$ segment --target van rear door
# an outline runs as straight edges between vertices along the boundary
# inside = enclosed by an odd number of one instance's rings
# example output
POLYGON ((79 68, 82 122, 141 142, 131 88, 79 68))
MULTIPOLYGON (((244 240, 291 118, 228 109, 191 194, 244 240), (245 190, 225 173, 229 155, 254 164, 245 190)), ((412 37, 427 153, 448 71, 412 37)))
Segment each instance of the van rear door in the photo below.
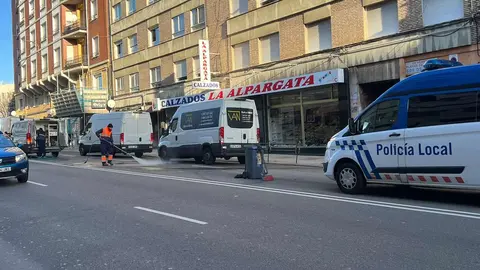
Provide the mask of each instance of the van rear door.
POLYGON ((150 117, 148 114, 138 113, 126 113, 124 119, 124 126, 123 130, 124 134, 124 145, 147 145, 151 144, 150 139, 152 129, 150 117))
POLYGON ((225 143, 233 143, 252 144, 257 143, 255 121, 254 122, 256 112, 254 103, 247 102, 243 101, 226 101, 227 125, 228 127, 225 128, 225 143))

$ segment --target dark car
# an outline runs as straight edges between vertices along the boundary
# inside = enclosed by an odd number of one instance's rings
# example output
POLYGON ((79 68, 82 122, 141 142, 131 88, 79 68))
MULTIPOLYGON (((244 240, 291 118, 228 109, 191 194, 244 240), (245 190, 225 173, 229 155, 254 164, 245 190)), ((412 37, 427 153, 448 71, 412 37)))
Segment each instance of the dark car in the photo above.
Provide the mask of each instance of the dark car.
POLYGON ((29 171, 29 163, 27 155, 8 138, 7 139, 4 135, 0 135, 0 178, 6 178, 15 177, 20 183, 24 183, 28 181, 29 171))

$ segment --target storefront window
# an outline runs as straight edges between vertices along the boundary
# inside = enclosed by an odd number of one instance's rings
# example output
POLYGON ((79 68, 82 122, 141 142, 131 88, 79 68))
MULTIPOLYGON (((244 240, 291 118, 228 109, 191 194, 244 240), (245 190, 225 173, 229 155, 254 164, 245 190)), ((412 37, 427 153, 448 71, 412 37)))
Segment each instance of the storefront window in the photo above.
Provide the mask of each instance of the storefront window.
POLYGON ((318 87, 306 90, 300 90, 286 94, 281 93, 270 95, 269 100, 270 109, 269 112, 270 117, 269 119, 270 143, 275 146, 282 147, 294 147, 297 145, 311 147, 325 146, 330 138, 342 128, 340 121, 340 106, 338 91, 338 87, 334 85, 332 86, 318 87))
POLYGON ((288 106, 286 107, 274 108, 270 109, 270 141, 272 145, 279 146, 286 146, 295 145, 298 143, 302 146, 301 123, 301 110, 300 106, 288 106))

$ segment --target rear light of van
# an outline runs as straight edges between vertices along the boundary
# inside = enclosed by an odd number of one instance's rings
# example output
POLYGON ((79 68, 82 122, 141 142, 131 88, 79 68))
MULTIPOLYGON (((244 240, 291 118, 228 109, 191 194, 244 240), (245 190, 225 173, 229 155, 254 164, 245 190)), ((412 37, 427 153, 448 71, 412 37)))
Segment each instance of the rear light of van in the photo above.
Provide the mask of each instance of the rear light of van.
POLYGON ((27 133, 26 136, 26 140, 27 144, 31 144, 32 142, 32 140, 31 133, 27 133))
POLYGON ((150 136, 150 142, 153 143, 154 141, 154 133, 151 133, 150 136))
POLYGON ((224 127, 220 127, 219 130, 219 136, 220 144, 224 144, 224 127))
POLYGON ((124 144, 124 138, 125 140, 124 136, 124 133, 121 133, 120 136, 120 144, 124 144))
POLYGON ((260 143, 260 128, 257 128, 256 131, 257 143, 260 143))

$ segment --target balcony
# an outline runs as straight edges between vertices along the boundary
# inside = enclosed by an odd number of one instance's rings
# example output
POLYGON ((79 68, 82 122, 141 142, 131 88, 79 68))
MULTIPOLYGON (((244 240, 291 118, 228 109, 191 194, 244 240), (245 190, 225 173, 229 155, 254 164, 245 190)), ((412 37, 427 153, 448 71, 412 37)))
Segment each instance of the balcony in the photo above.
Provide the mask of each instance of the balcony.
POLYGON ((87 33, 85 24, 83 23, 79 20, 76 21, 68 24, 64 27, 63 33, 63 37, 66 38, 74 39, 81 38, 85 37, 87 33))
POLYGON ((77 5, 83 3, 83 0, 61 0, 61 4, 68 5, 77 5))
POLYGON ((67 58, 67 59, 64 66, 64 70, 68 70, 72 72, 76 71, 80 71, 85 68, 87 68, 88 63, 86 55, 82 56, 79 56, 71 58, 67 58))

